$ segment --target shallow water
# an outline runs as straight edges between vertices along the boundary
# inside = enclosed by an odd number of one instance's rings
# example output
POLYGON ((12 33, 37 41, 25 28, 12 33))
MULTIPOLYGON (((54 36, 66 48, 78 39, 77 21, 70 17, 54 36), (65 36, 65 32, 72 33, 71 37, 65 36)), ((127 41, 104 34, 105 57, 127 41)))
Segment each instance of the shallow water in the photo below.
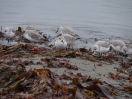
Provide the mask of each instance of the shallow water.
POLYGON ((9 26, 15 27, 20 26, 24 28, 28 25, 35 25, 37 29, 38 29, 49 35, 54 36, 56 35, 55 32, 58 26, 62 25, 63 26, 69 26, 74 28, 77 34, 78 34, 84 39, 88 39, 89 42, 91 38, 95 38, 107 40, 111 37, 112 38, 120 38, 127 41, 130 41, 132 37, 132 0, 80 0, 58 0, 54 1, 46 0, 25 0, 27 1, 19 0, 1 0, 0 3, 0 25, 4 27, 9 26))

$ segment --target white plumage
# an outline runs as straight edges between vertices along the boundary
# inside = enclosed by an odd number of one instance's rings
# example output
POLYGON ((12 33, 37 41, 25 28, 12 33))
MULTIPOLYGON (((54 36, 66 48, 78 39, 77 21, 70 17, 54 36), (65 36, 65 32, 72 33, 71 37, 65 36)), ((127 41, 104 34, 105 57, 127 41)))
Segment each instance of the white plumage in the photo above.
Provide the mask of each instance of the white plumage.
POLYGON ((67 47, 67 43, 64 37, 60 37, 60 36, 56 38, 55 43, 55 47, 58 49, 63 49, 67 47))
POLYGON ((75 43, 74 42, 78 39, 80 39, 80 38, 72 36, 73 35, 67 34, 59 34, 59 36, 64 37, 67 43, 67 45, 71 45, 75 43))
POLYGON ((112 48, 116 51, 126 53, 127 52, 127 48, 125 43, 121 40, 110 40, 110 46, 112 46, 112 48))
POLYGON ((97 41, 92 48, 93 51, 99 53, 105 53, 109 51, 110 47, 109 43, 108 43, 105 41, 97 41))
POLYGON ((14 31, 15 33, 15 29, 11 27, 7 27, 3 29, 2 32, 4 35, 4 37, 8 39, 8 44, 11 40, 15 35, 14 31))
POLYGON ((36 43, 41 42, 45 42, 47 40, 35 30, 25 30, 25 33, 23 35, 25 38, 32 42, 38 42, 36 43))

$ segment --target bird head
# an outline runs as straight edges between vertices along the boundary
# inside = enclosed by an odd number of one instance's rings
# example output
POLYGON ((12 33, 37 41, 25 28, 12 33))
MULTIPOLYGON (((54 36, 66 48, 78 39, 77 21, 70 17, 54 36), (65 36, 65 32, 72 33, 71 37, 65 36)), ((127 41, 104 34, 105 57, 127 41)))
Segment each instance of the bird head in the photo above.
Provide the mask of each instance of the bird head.
POLYGON ((92 51, 96 52, 98 49, 99 48, 98 45, 94 45, 92 49, 92 51))
POLYGON ((2 30, 2 33, 7 34, 5 33, 9 33, 9 29, 5 28, 2 30))

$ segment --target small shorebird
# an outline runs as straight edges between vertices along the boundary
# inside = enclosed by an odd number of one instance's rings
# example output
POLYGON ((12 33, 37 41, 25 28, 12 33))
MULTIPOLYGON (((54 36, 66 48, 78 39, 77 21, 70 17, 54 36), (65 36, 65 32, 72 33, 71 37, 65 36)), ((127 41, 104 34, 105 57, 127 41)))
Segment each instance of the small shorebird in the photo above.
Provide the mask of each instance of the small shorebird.
POLYGON ((71 27, 67 27, 61 26, 57 29, 56 33, 67 34, 69 34, 73 36, 78 36, 75 32, 71 27))
POLYGON ((43 42, 48 41, 48 39, 43 37, 43 36, 39 34, 36 30, 25 30, 25 33, 23 34, 24 38, 25 38, 31 42, 42 43, 43 42))
POLYGON ((103 53, 105 53, 109 51, 110 47, 109 43, 105 41, 97 41, 92 48, 93 51, 100 54, 103 53))
POLYGON ((65 49, 67 47, 67 43, 64 37, 57 37, 55 41, 55 47, 58 49, 65 49))
POLYGON ((75 37, 69 34, 59 34, 58 37, 64 37, 66 41, 68 46, 69 46, 73 44, 74 44, 75 41, 81 38, 77 37, 75 37))
POLYGON ((110 45, 115 51, 125 53, 126 55, 127 49, 126 44, 121 40, 111 40, 110 38, 110 45))
POLYGON ((4 37, 8 39, 8 43, 12 44, 11 43, 11 40, 15 37, 15 33, 13 32, 17 31, 13 28, 11 27, 7 27, 3 29, 2 32, 4 35, 4 37))

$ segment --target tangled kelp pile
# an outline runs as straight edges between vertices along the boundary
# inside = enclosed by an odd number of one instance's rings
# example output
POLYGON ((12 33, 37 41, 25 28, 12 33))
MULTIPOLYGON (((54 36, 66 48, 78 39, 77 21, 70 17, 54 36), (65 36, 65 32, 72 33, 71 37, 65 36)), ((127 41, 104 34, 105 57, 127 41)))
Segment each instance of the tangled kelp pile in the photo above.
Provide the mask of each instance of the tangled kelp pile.
MULTIPOLYGON (((97 66, 101 66, 103 65, 102 61, 112 64, 119 61, 120 57, 115 54, 111 52, 106 55, 98 56, 93 56, 91 50, 88 50, 84 48, 82 48, 75 50, 71 49, 62 51, 54 49, 48 48, 42 47, 44 48, 34 47, 33 45, 29 44, 15 44, 17 45, 9 46, 1 46, 0 53, 1 57, 0 58, 1 59, 0 64, 0 95, 1 99, 113 99, 117 96, 125 97, 127 98, 131 98, 132 85, 124 83, 120 85, 115 85, 110 83, 105 80, 96 78, 92 78, 91 76, 82 74, 83 73, 76 73, 75 75, 74 71, 81 69, 78 65, 79 64, 73 65, 66 59, 64 58, 78 58, 86 60, 93 62, 98 62, 97 66), (51 71, 50 67, 51 68, 64 68, 73 70, 73 72, 58 74, 55 72, 51 71), (33 57, 39 57, 39 61, 36 62, 32 60, 29 59, 33 57), (36 68, 32 68, 26 69, 26 67, 31 65, 35 65, 36 68), (43 66, 43 68, 37 68, 38 64, 43 66), (24 58, 28 58, 26 59, 24 61, 24 58)), ((120 65, 120 67, 116 67, 118 73, 114 73, 110 72, 109 75, 109 79, 113 79, 118 81, 119 82, 124 82, 126 81, 131 83, 132 81, 132 74, 131 70, 132 65, 131 61, 125 62, 121 61, 119 65, 120 65)))

